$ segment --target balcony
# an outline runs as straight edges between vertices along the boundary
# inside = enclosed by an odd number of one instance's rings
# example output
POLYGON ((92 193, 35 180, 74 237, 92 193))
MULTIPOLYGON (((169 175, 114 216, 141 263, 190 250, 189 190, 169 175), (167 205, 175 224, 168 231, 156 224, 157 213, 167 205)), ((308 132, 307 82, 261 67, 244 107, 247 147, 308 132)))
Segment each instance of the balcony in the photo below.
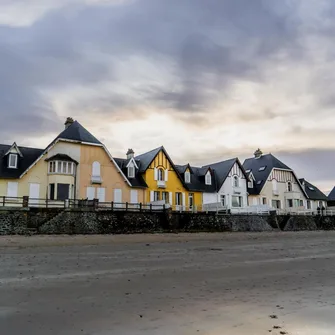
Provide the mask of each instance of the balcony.
POLYGON ((161 180, 158 180, 157 183, 157 187, 160 188, 166 188, 166 182, 161 180))
POLYGON ((275 196, 279 196, 279 191, 277 190, 273 190, 273 195, 275 196))
POLYGON ((301 193, 297 191, 286 191, 284 194, 286 199, 300 199, 300 197, 301 193))
POLYGON ((91 183, 94 184, 101 184, 102 182, 101 176, 91 176, 91 183))

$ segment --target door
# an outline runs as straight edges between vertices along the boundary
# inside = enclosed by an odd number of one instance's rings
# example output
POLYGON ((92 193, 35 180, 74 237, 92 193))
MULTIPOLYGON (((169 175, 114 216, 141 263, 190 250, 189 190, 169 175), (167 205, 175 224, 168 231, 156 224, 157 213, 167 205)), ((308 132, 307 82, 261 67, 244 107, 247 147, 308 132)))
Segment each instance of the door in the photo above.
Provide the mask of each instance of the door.
POLYGON ((100 203, 101 202, 105 202, 105 188, 98 188, 97 191, 97 197, 100 203))
POLYGON ((30 183, 29 190, 29 202, 31 206, 37 206, 39 202, 40 186, 39 184, 35 183, 30 183))
POLYGON ((95 197, 95 188, 93 187, 87 187, 86 194, 88 200, 93 200, 95 197))
POLYGON ((114 189, 114 206, 117 207, 122 207, 122 190, 120 189, 114 189))
POLYGON ((67 199, 69 199, 69 192, 70 186, 71 185, 67 184, 58 183, 57 186, 57 200, 59 200, 63 201, 67 199))

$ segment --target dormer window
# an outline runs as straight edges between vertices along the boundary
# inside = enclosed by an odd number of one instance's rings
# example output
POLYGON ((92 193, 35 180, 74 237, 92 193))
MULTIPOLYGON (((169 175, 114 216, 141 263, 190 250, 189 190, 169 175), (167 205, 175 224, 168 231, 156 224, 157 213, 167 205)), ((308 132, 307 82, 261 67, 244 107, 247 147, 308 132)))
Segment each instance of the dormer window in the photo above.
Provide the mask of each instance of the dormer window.
POLYGON ((135 167, 133 166, 128 166, 128 178, 134 178, 135 176, 135 167))
POLYGON ((254 186, 253 180, 250 180, 248 183, 248 188, 253 188, 254 186))
POLYGON ((9 154, 8 161, 8 168, 12 168, 16 169, 17 168, 18 156, 17 154, 9 154))
POLYGON ((210 172, 209 170, 205 176, 205 184, 207 185, 211 185, 212 183, 212 181, 210 172))
POLYGON ((189 171, 186 171, 184 176, 185 178, 185 183, 190 183, 191 176, 189 171))

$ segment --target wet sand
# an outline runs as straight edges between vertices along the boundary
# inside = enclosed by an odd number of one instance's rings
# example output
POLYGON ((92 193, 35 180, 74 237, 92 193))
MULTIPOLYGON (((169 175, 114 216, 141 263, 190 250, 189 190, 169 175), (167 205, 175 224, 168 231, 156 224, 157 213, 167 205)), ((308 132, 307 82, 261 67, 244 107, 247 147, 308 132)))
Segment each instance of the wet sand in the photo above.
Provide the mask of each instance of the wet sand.
POLYGON ((201 334, 211 335, 264 334, 333 335, 335 331, 335 232, 306 232, 298 233, 205 234, 96 236, 0 237, 1 262, 0 271, 0 335, 35 335, 60 334, 64 335, 155 334, 201 334))

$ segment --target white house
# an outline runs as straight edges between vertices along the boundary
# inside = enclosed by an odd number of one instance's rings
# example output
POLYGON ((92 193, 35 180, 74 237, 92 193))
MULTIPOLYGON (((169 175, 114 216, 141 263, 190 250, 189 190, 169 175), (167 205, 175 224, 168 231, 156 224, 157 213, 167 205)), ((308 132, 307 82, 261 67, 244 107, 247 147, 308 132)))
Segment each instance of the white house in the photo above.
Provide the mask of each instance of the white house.
POLYGON ((322 208, 326 209, 327 205, 328 197, 314 185, 302 178, 303 179, 298 179, 305 190, 305 191, 308 197, 306 204, 306 208, 316 213, 319 208, 322 209, 322 208))
POLYGON ((249 206, 266 205, 275 209, 294 210, 300 210, 307 209, 307 203, 308 197, 305 190, 302 186, 294 171, 271 154, 262 155, 264 154, 258 149, 255 153, 253 158, 246 159, 243 166, 250 179, 250 183, 248 184, 249 200, 249 206))

